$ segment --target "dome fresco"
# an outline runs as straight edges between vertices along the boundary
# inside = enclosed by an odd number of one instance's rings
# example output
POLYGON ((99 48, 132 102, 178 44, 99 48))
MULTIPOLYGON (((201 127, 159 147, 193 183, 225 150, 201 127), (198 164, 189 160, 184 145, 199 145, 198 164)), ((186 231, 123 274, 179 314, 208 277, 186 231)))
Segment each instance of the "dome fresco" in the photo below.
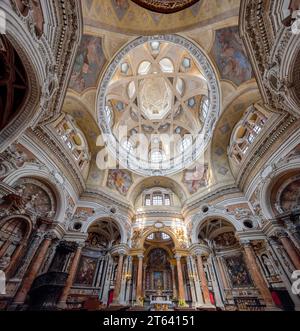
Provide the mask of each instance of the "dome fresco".
MULTIPOLYGON (((149 318, 155 313, 156 326, 173 326, 183 317, 179 326, 204 326, 205 311, 299 311, 300 231, 300 78, 299 0, 86 0, 82 1, 52 0, 0 0, 0 321, 7 317, 10 327, 19 322, 22 330, 26 325, 26 310, 31 312, 28 326, 32 329, 35 311, 54 311, 49 320, 43 315, 43 323, 63 327, 63 312, 72 310, 77 317, 68 319, 67 329, 92 329, 94 321, 87 312, 97 311, 97 328, 104 315, 102 326, 144 326, 147 320, 139 321, 139 311, 145 311, 149 318), (6 315, 4 311, 15 311, 16 318, 6 315)), ((220 320, 226 315, 208 319, 210 327, 220 320)), ((271 321, 282 318, 276 313, 271 321)), ((256 328, 260 320, 255 317, 256 328)))
POLYGON ((130 43, 118 53, 109 65, 104 73, 104 78, 98 89, 98 98, 97 102, 98 121, 108 148, 114 154, 121 165, 141 175, 166 175, 178 172, 201 158, 212 135, 213 129, 220 111, 220 101, 219 88, 213 68, 203 52, 192 42, 182 37, 174 35, 166 35, 157 37, 139 38, 130 43), (204 101, 196 104, 196 99, 204 101), (117 107, 121 102, 123 107, 117 107))

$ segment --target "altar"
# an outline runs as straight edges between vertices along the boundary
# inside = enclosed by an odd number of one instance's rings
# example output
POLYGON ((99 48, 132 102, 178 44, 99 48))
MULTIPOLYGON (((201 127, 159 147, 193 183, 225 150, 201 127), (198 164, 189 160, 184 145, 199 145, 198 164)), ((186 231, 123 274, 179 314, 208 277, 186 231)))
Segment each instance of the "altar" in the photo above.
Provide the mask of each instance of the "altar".
POLYGON ((171 301, 169 296, 154 295, 150 297, 150 310, 153 311, 166 311, 173 310, 174 306, 173 302, 171 301))
POLYGON ((172 310, 174 309, 174 305, 172 301, 171 301, 169 297, 161 296, 151 296, 150 301, 150 310, 153 311, 165 311, 172 310))

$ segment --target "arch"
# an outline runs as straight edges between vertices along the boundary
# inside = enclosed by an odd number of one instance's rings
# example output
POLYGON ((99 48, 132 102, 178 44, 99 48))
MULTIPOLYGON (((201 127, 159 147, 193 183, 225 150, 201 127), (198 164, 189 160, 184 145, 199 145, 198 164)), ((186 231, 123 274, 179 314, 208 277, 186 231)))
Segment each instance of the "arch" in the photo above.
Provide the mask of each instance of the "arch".
POLYGON ((110 215, 106 215, 108 216, 103 215, 99 216, 100 215, 95 215, 85 221, 82 227, 81 232, 86 233, 88 233, 89 228, 90 228, 95 224, 98 222, 110 220, 117 226, 120 233, 121 239, 121 244, 126 244, 128 238, 127 231, 122 221, 120 221, 117 217, 113 217, 110 215))
POLYGON ((28 240, 31 233, 33 229, 33 225, 31 220, 29 216, 23 215, 9 215, 11 216, 4 217, 4 218, 0 220, 0 229, 2 228, 4 224, 8 222, 12 219, 18 219, 24 221, 27 225, 27 229, 26 234, 23 239, 24 240, 28 240))
POLYGON ((44 74, 42 70, 44 67, 44 58, 40 57, 40 53, 36 51, 35 42, 28 30, 23 28, 22 21, 10 8, 6 8, 6 4, 2 4, 6 14, 6 24, 7 32, 6 36, 19 56, 22 60, 23 65, 26 69, 28 86, 28 91, 22 106, 14 118, 0 131, 0 152, 2 152, 25 131, 34 118, 35 119, 39 110, 39 104, 41 93, 41 86, 43 86, 44 74))
POLYGON ((158 232, 162 232, 165 233, 170 236, 171 240, 172 240, 174 245, 174 249, 181 249, 180 245, 175 235, 171 229, 166 227, 164 227, 160 229, 150 228, 143 232, 142 237, 139 243, 139 247, 138 248, 143 250, 144 249, 144 245, 146 240, 150 234, 158 232))
POLYGON ((138 197, 142 194, 145 189, 150 189, 156 187, 166 188, 169 189, 175 193, 178 197, 182 204, 183 204, 186 199, 187 199, 187 193, 183 185, 170 178, 158 176, 158 177, 141 178, 141 179, 136 181, 136 184, 132 185, 128 193, 128 199, 134 203, 135 203, 138 197))
POLYGON ((241 222, 237 220, 232 216, 224 213, 213 211, 215 212, 210 212, 203 214, 204 213, 196 214, 192 219, 192 223, 193 225, 191 233, 191 240, 192 244, 197 244, 199 243, 198 236, 199 233, 201 228, 204 224, 207 221, 215 219, 220 219, 231 224, 236 232, 241 231, 244 229, 242 222, 241 222))
POLYGON ((55 214, 53 217, 54 220, 60 223, 63 223, 65 219, 65 212, 67 203, 66 198, 62 186, 58 184, 55 180, 52 175, 49 175, 48 169, 38 169, 35 167, 29 166, 18 170, 12 173, 4 179, 4 183, 5 183, 12 187, 20 180, 23 178, 31 178, 41 182, 45 185, 51 190, 54 195, 56 202, 56 209, 55 214))
MULTIPOLYGON (((300 170, 300 159, 293 162, 284 164, 278 168, 273 169, 273 170, 269 177, 263 181, 259 197, 261 204, 261 208, 264 216, 268 219, 272 219, 274 218, 283 211, 275 210, 275 206, 272 206, 271 196, 275 189, 276 184, 282 181, 281 185, 290 178, 299 174, 300 170)), ((280 187, 276 188, 279 189, 280 187)))

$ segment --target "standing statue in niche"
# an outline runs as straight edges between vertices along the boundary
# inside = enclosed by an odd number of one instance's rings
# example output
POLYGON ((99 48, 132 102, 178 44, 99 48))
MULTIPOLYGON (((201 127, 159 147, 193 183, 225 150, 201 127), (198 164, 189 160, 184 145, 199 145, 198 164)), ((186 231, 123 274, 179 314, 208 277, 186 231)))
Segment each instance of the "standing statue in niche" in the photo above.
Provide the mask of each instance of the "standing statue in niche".
POLYGON ((275 270, 268 256, 266 255, 262 255, 262 260, 266 270, 267 270, 269 276, 277 275, 276 274, 275 270))

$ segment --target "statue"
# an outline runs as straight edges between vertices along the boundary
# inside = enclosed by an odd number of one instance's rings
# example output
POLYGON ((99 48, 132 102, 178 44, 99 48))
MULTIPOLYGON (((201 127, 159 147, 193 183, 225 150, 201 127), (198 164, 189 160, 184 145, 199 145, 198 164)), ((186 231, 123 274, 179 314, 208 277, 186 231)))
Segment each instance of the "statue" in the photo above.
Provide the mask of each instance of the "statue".
POLYGON ((9 254, 6 254, 0 258, 0 270, 5 270, 9 265, 11 261, 11 258, 9 254))
POLYGON ((2 197, 2 201, 3 201, 0 205, 0 210, 10 211, 15 212, 20 212, 24 211, 25 207, 25 203, 24 199, 20 196, 16 194, 9 194, 7 195, 2 197))

